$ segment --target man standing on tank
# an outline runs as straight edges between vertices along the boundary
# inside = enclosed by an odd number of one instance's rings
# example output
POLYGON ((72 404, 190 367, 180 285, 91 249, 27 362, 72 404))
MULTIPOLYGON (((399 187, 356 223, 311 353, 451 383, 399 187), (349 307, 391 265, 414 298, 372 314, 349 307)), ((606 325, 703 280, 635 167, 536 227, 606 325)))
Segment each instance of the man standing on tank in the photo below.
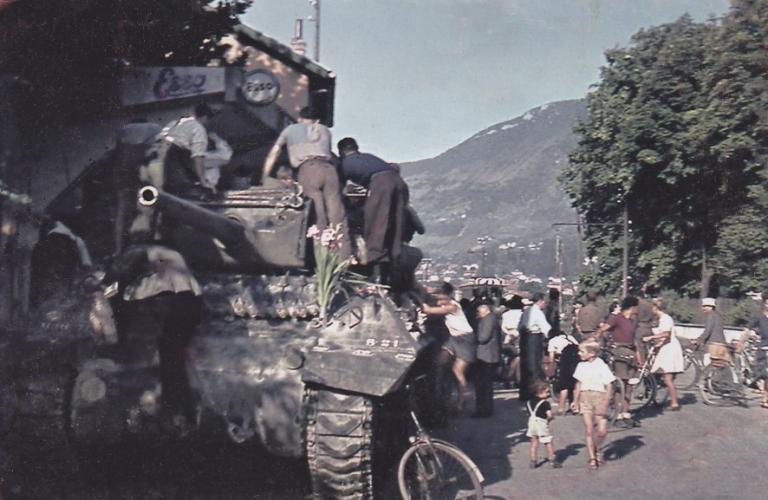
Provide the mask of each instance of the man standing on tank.
POLYGON ((346 218, 341 196, 339 178, 335 167, 332 163, 331 133, 327 126, 320 123, 323 115, 316 109, 308 106, 301 109, 297 123, 289 125, 281 132, 266 158, 263 169, 262 182, 270 175, 280 155, 283 146, 286 145, 290 165, 298 171, 297 180, 304 190, 305 196, 312 200, 316 218, 316 225, 322 231, 329 227, 340 226, 340 231, 343 236, 338 256, 343 260, 351 255, 346 218))
POLYGON ((170 431, 179 435, 185 434, 190 426, 194 427, 196 408, 192 397, 186 363, 188 345, 201 318, 202 302, 200 286, 188 268, 183 257, 177 251, 158 245, 134 245, 118 256, 110 266, 103 281, 107 284, 117 283, 119 296, 116 311, 119 328, 119 340, 114 349, 115 355, 122 363, 140 366, 151 366, 159 353, 161 392, 162 423, 170 431))
POLYGON ((364 206, 363 235, 366 247, 364 265, 372 266, 384 262, 393 262, 401 254, 403 243, 403 230, 405 218, 405 211, 408 204, 408 188, 395 167, 370 153, 361 153, 355 138, 347 137, 339 141, 338 146, 342 173, 345 178, 365 187, 368 191, 364 206))

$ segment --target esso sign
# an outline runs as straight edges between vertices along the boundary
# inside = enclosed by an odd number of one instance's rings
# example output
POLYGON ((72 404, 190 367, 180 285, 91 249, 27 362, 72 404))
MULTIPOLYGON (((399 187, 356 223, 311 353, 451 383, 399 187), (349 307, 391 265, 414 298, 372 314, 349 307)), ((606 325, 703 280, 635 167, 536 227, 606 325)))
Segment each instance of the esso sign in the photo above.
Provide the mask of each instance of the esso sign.
POLYGON ((245 99, 249 102, 256 105, 262 106, 270 104, 274 102, 279 94, 280 88, 279 81, 274 74, 266 70, 260 69, 248 73, 243 77, 243 81, 241 85, 241 90, 245 99))

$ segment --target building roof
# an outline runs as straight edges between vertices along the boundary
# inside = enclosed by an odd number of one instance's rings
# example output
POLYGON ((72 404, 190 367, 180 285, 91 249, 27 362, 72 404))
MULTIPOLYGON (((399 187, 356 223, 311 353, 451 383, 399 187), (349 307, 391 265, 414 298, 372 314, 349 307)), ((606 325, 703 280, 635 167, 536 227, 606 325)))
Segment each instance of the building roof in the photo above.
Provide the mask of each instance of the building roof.
POLYGON ((264 52, 289 64, 297 69, 301 69, 305 73, 310 73, 320 78, 334 80, 335 76, 331 70, 294 51, 289 47, 274 39, 252 28, 245 24, 241 23, 234 27, 235 33, 250 39, 255 45, 263 49, 264 52))

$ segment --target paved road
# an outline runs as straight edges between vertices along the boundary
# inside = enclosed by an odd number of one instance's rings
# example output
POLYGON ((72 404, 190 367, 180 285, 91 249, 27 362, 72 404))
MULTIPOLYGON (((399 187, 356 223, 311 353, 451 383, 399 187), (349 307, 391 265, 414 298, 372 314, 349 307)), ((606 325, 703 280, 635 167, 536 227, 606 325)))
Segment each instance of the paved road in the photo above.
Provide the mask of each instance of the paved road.
MULTIPOLYGON (((643 415, 641 428, 611 429, 604 450, 606 464, 597 471, 587 471, 587 453, 583 444, 583 426, 580 417, 567 416, 556 419, 552 425, 558 457, 563 463, 563 469, 551 469, 545 464, 534 470, 528 468, 528 441, 525 436, 526 414, 514 391, 497 391, 495 396, 496 412, 490 419, 451 418, 447 428, 432 431, 433 435, 458 444, 478 465, 486 477, 486 500, 612 499, 699 500, 762 499, 768 497, 768 475, 765 471, 765 456, 768 451, 768 411, 760 408, 758 396, 753 395, 748 408, 711 408, 700 403, 695 393, 683 394, 683 410, 677 413, 651 409, 643 415)), ((49 484, 22 485, 25 492, 39 491, 37 495, 25 495, 5 484, 0 499, 81 500, 294 500, 303 498, 309 491, 306 466, 298 462, 265 457, 252 446, 217 442, 194 444, 158 444, 149 450, 127 446, 121 451, 130 457, 131 468, 116 470, 109 461, 83 466, 77 480, 62 470, 61 475, 47 475, 38 479, 49 484)), ((387 481, 379 483, 377 499, 384 500, 398 499, 394 473, 390 472, 387 481)))
MULTIPOLYGON (((547 464, 529 470, 529 442, 525 436, 526 410, 513 391, 497 391, 495 396, 496 412, 490 419, 453 418, 448 428, 433 433, 456 443, 472 457, 486 476, 485 493, 488 500, 632 499, 717 500, 768 498, 768 477, 765 467, 768 450, 768 411, 759 407, 759 396, 752 395, 748 408, 712 408, 701 403, 696 393, 682 394, 682 412, 664 412, 657 408, 647 409, 641 419, 641 427, 626 429, 611 428, 604 447, 605 465, 595 472, 587 470, 588 454, 584 446, 583 425, 580 417, 570 415, 558 418, 552 424, 557 454, 563 465, 563 469, 550 469, 547 464)), ((542 459, 547 455, 540 445, 539 455, 542 459)))

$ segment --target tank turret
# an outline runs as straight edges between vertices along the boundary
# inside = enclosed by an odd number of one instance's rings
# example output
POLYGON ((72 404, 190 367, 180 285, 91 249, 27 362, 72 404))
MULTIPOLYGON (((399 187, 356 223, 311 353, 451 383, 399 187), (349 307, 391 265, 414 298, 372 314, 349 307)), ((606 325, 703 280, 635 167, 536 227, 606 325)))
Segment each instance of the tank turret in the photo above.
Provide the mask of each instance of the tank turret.
POLYGON ((211 201, 197 202, 186 200, 147 185, 139 191, 139 203, 146 207, 153 207, 161 212, 160 232, 164 240, 183 254, 191 266, 198 267, 256 272, 265 268, 285 268, 290 269, 305 268, 307 264, 306 255, 307 242, 306 233, 310 205, 301 198, 299 191, 288 189, 273 189, 256 187, 245 190, 224 192, 221 197, 211 201))
POLYGON ((139 203, 146 207, 155 207, 161 210, 164 216, 199 230, 204 234, 217 239, 223 246, 223 250, 238 262, 245 265, 256 262, 258 257, 252 244, 246 236, 246 227, 243 221, 216 212, 158 189, 152 186, 145 186, 139 192, 139 203))

